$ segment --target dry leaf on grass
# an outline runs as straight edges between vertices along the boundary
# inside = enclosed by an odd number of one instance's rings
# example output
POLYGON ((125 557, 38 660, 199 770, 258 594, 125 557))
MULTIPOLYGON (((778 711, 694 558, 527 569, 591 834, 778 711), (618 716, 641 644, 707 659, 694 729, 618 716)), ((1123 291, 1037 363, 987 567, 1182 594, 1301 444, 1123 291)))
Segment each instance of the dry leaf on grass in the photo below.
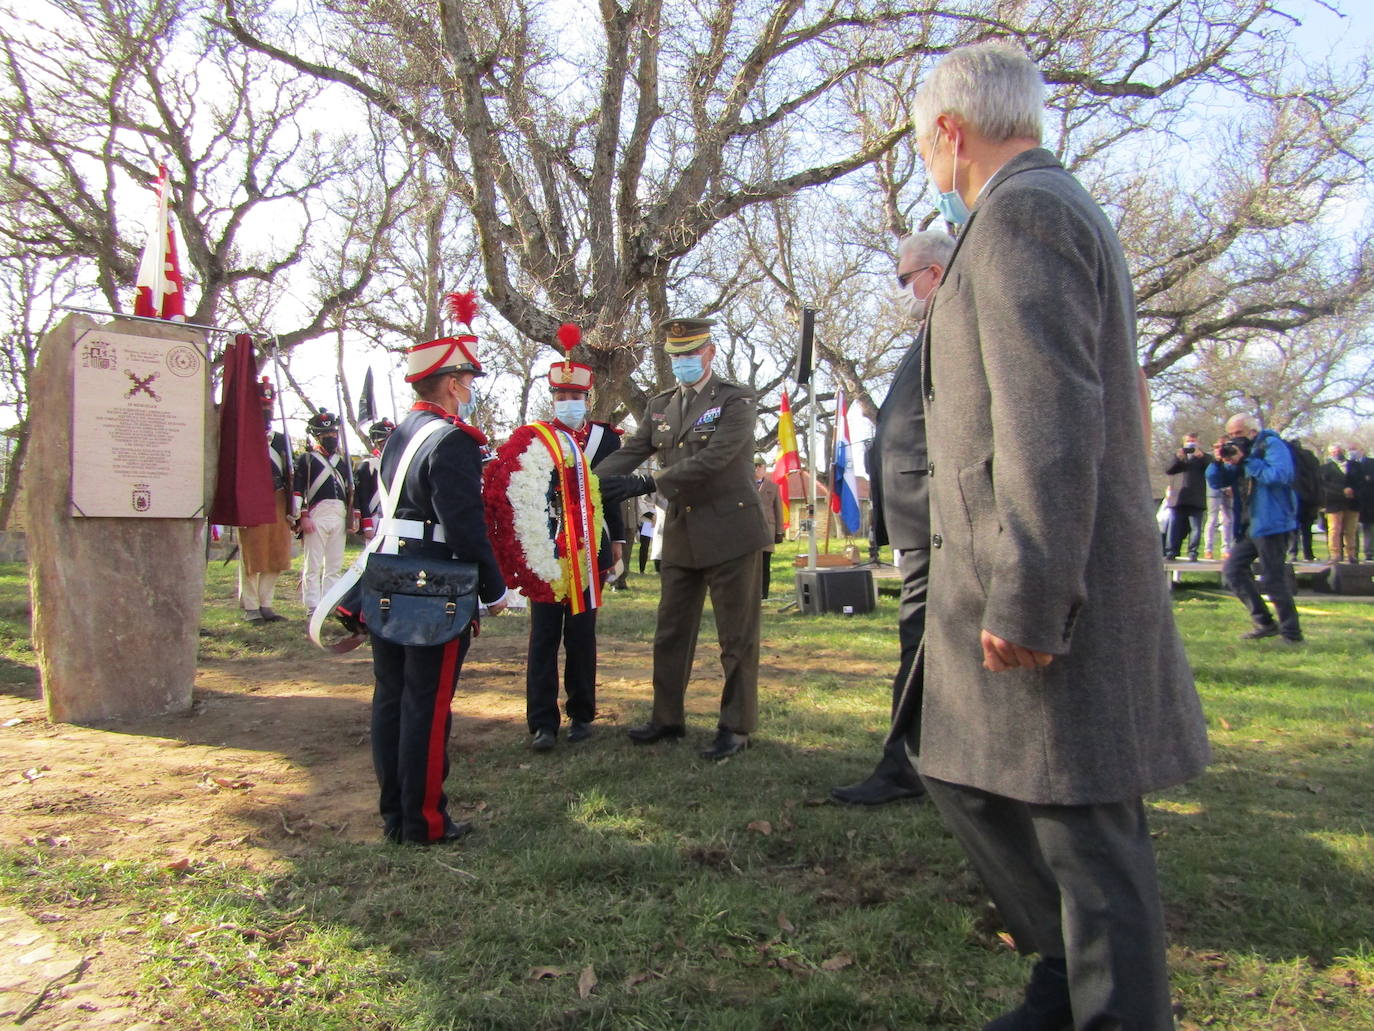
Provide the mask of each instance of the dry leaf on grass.
POLYGON ((795 932, 795 927, 784 913, 779 913, 777 917, 777 925, 783 932, 791 934, 795 932))
POLYGON ((581 971, 578 982, 578 994, 581 999, 587 999, 595 988, 598 982, 593 966, 589 964, 581 971))
POLYGON ((833 972, 841 970, 853 965, 854 961, 852 956, 844 952, 840 952, 822 962, 821 969, 826 971, 833 972))
POLYGON ((183 872, 190 868, 191 862, 189 857, 183 857, 166 864, 165 869, 175 872, 183 872))
POLYGON ((755 820, 747 824, 747 829, 766 836, 772 834, 772 826, 770 822, 765 820, 755 820))

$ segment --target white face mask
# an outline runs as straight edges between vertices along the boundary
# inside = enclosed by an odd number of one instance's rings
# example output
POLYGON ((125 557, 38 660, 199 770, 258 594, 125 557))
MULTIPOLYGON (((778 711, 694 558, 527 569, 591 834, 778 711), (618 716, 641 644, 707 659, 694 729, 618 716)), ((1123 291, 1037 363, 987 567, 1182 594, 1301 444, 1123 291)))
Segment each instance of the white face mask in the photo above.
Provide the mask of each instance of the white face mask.
POLYGON ((587 407, 587 401, 580 399, 554 401, 554 409, 556 418, 570 429, 576 430, 580 428, 586 419, 587 407))
POLYGON ((926 302, 916 296, 914 288, 909 284, 902 294, 900 301, 901 310, 909 321, 918 321, 922 318, 925 308, 926 302))

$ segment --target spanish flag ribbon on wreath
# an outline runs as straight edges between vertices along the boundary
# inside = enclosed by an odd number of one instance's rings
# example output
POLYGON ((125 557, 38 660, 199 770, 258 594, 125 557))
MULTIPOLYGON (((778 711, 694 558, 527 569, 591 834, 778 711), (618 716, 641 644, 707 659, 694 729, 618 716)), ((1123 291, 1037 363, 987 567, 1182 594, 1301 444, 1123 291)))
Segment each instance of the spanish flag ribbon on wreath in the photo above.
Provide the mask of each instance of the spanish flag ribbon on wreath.
POLYGON ((566 428, 539 421, 517 429, 484 470, 483 496, 492 545, 508 586, 517 588, 532 601, 566 603, 574 615, 602 605, 598 550, 604 526, 599 484, 582 449, 566 428))

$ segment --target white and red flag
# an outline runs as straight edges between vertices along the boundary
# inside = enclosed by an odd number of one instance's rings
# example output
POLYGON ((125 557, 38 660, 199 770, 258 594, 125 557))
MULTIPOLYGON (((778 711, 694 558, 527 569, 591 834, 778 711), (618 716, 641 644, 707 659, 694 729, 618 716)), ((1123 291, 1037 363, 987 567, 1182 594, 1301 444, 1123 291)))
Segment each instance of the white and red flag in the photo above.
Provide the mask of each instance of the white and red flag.
POLYGON ((166 165, 160 165, 157 186, 157 203, 138 271, 134 315, 185 322, 185 304, 183 280, 179 266, 175 237, 168 210, 168 179, 166 165))

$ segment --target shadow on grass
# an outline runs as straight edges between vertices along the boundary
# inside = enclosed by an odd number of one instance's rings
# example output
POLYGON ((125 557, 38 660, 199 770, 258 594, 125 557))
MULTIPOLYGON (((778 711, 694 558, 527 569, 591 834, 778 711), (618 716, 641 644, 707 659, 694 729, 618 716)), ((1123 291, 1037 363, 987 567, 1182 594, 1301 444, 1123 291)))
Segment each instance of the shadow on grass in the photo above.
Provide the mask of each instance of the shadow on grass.
POLYGON ((1369 769, 1374 762, 1374 740, 1366 738, 1304 753, 1300 761, 1258 749, 1218 748, 1213 768, 1199 780, 1168 792, 1168 807, 1156 806, 1151 818, 1158 844, 1173 942, 1196 950, 1252 953, 1274 963, 1305 957, 1316 967, 1370 949, 1374 924, 1374 869, 1371 865, 1368 808, 1369 769))

